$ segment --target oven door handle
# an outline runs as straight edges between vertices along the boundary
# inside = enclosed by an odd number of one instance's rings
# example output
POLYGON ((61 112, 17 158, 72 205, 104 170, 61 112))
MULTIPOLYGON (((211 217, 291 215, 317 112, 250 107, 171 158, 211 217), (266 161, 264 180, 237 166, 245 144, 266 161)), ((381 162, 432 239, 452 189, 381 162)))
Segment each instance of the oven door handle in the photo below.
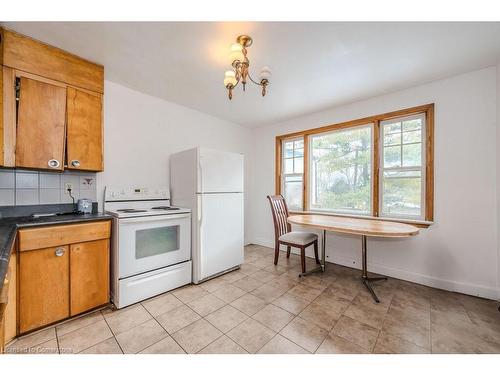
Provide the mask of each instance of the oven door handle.
POLYGON ((162 221, 167 221, 185 218, 189 218, 190 217, 190 213, 184 213, 182 214, 162 215, 148 216, 128 218, 123 218, 119 219, 120 224, 136 223, 140 222, 141 223, 153 222, 162 221))

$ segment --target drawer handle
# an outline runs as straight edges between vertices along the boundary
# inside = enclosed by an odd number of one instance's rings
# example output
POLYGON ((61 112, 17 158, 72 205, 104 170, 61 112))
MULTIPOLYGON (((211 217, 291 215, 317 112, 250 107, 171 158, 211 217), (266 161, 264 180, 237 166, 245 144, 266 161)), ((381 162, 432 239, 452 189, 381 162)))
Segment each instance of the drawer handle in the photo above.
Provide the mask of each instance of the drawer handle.
POLYGON ((60 162, 59 161, 55 159, 52 159, 48 161, 48 166, 51 168, 58 168, 60 166, 60 162))
POLYGON ((55 254, 58 258, 59 257, 63 256, 65 252, 64 248, 57 248, 55 252, 55 254))
POLYGON ((71 165, 76 168, 80 167, 80 163, 79 160, 72 160, 71 165))

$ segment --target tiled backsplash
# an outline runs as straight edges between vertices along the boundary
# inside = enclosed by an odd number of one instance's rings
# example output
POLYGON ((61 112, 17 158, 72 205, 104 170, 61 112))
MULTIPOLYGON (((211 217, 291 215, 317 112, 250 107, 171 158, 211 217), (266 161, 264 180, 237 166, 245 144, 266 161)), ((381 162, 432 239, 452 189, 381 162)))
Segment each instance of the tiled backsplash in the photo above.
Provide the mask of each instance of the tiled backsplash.
POLYGON ((53 172, 43 172, 27 170, 14 170, 0 169, 0 206, 26 205, 45 204, 72 203, 72 200, 65 190, 66 183, 71 183, 73 187, 72 194, 76 201, 80 198, 87 198, 96 201, 96 174, 83 172, 65 172, 61 173, 53 172))

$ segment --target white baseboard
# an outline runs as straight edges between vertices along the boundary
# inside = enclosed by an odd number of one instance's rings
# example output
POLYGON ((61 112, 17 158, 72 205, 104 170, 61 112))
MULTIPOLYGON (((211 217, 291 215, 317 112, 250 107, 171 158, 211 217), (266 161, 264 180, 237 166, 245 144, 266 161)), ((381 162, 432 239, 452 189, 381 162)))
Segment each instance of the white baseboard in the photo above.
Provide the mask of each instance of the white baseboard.
MULTIPOLYGON (((500 300, 500 290, 485 286, 474 284, 459 282, 461 281, 448 280, 427 275, 385 266, 375 262, 369 262, 368 267, 369 271, 399 279, 416 283, 432 287, 479 297, 495 300, 500 300)), ((348 257, 336 254, 329 254, 328 261, 336 264, 353 268, 360 269, 360 259, 356 258, 348 257)), ((255 238, 251 243, 262 246, 274 248, 274 240, 270 240, 265 238, 255 238)), ((293 253, 298 253, 298 250, 292 250, 293 253)))

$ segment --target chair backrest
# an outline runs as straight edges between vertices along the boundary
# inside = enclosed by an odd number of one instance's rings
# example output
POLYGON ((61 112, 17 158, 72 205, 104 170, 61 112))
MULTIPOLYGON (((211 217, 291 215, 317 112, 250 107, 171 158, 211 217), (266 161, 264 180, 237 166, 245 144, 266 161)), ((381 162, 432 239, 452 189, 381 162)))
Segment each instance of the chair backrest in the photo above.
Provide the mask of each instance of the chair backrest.
POLYGON ((291 225, 287 221, 288 215, 289 217, 287 206, 284 197, 281 195, 275 195, 271 196, 267 196, 270 203, 272 212, 275 230, 275 240, 277 241, 280 236, 291 231, 291 225))

